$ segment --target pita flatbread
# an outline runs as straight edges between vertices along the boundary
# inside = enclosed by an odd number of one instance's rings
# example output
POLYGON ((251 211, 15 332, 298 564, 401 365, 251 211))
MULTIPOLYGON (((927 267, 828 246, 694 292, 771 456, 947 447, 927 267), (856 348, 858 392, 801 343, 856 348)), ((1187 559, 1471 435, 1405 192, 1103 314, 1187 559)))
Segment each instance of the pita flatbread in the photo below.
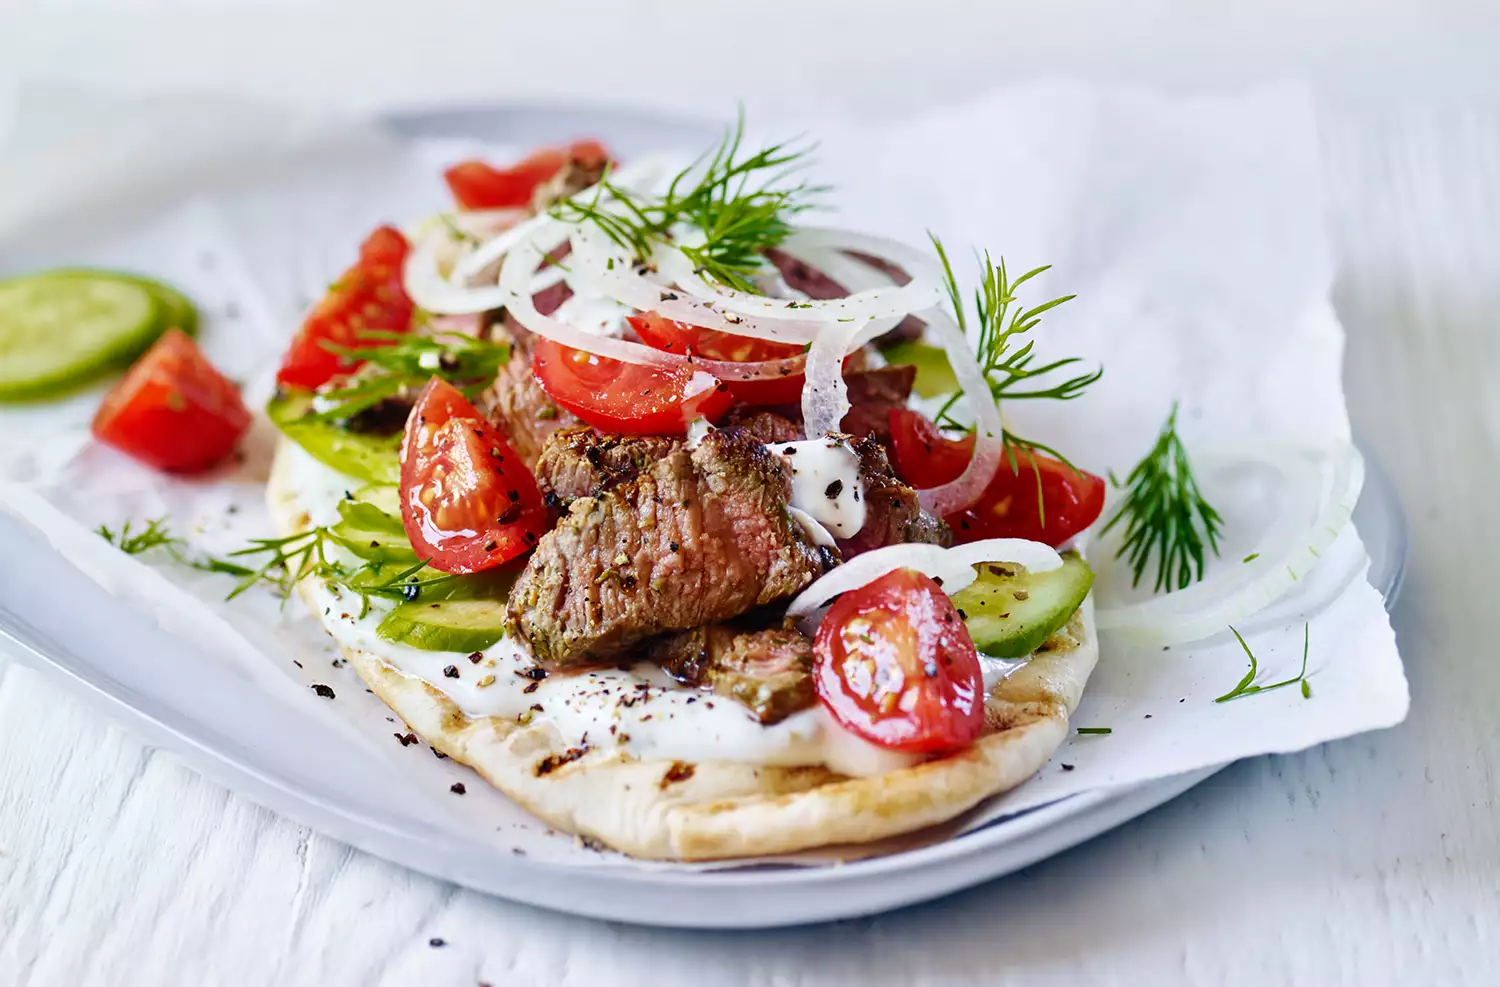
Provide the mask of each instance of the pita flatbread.
MULTIPOLYGON (((544 723, 522 725, 512 719, 467 715, 440 690, 367 651, 343 647, 344 655, 369 688, 435 749, 472 768, 504 793, 555 828, 590 838, 638 858, 705 860, 785 853, 834 844, 860 844, 908 833, 952 819, 985 798, 1018 786, 1037 771, 1066 736, 1068 722, 1098 657, 1090 602, 1072 620, 1024 667, 995 686, 987 699, 985 735, 963 752, 877 776, 849 779, 821 766, 771 767, 725 761, 645 761, 599 747, 571 753, 556 731, 544 723)), ((288 441, 281 439, 267 490, 273 522, 283 536, 305 529, 311 524, 289 483, 288 441)))

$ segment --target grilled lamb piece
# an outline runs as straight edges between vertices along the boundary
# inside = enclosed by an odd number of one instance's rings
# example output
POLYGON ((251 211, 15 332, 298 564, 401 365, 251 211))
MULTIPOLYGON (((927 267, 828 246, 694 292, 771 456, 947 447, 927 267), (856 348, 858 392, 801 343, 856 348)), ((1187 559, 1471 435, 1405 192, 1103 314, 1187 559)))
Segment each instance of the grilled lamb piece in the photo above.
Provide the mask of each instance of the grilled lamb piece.
POLYGON ((883 367, 845 375, 851 409, 842 420, 841 429, 858 438, 873 436, 884 444, 890 441, 889 413, 892 409, 905 408, 915 380, 916 368, 911 365, 883 367))
POLYGON ((864 491, 866 517, 864 526, 851 538, 837 541, 844 560, 863 552, 895 544, 924 543, 948 546, 952 544, 952 533, 946 523, 922 510, 916 491, 896 477, 883 448, 873 437, 867 437, 854 444, 860 458, 860 475, 864 491))
MULTIPOLYGON (((915 379, 916 367, 909 365, 846 371, 845 377, 851 409, 840 423, 845 433, 858 438, 873 436, 884 444, 890 440, 889 410, 905 407, 915 379)), ((731 413, 730 422, 752 429, 765 442, 795 441, 803 438, 801 407, 790 404, 761 408, 741 408, 731 413)))
POLYGON ((747 407, 741 407, 730 412, 726 424, 745 429, 763 443, 770 444, 797 441, 805 439, 805 433, 800 422, 775 412, 747 407))
MULTIPOLYGON (((779 251, 772 250, 766 256, 777 268, 787 286, 813 299, 822 300, 844 297, 848 294, 844 287, 823 273, 779 251)), ((885 345, 920 338, 926 324, 914 316, 908 316, 879 338, 878 343, 885 345)), ((887 274, 896 284, 903 285, 910 281, 910 276, 902 269, 882 259, 849 250, 849 255, 887 274)))
POLYGON ((663 436, 631 436, 602 434, 586 426, 571 426, 554 431, 544 443, 534 469, 538 484, 544 493, 550 493, 557 505, 565 505, 579 498, 600 496, 608 490, 635 479, 640 473, 682 445, 682 440, 663 436))
POLYGON ((576 417, 553 402, 532 374, 530 357, 518 346, 505 368, 501 370, 492 386, 481 398, 481 410, 504 431, 512 446, 529 468, 534 466, 548 437, 561 428, 580 424, 576 417))
POLYGON ((737 629, 721 625, 702 627, 653 640, 648 654, 671 675, 684 684, 705 688, 743 704, 764 724, 775 723, 815 702, 815 694, 811 676, 813 656, 812 641, 789 624, 760 630, 737 629))
POLYGON ((694 450, 679 446, 634 479, 600 495, 576 500, 554 530, 544 535, 515 585, 507 604, 507 626, 543 665, 555 668, 610 661, 637 643, 660 634, 720 622, 797 593, 832 565, 833 553, 816 545, 789 513, 790 477, 779 459, 742 429, 724 429, 708 433, 694 450))

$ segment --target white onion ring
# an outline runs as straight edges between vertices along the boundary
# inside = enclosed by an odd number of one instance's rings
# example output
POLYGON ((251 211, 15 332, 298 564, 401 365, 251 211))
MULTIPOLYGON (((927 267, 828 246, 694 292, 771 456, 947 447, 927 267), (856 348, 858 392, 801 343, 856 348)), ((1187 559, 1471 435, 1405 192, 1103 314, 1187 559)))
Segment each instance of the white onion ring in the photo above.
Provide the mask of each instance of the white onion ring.
POLYGON ((1254 461, 1280 470, 1288 488, 1319 499, 1311 507, 1312 520, 1283 512, 1257 547, 1258 557, 1247 563, 1231 563, 1189 587, 1134 603, 1108 607, 1102 600, 1095 614, 1099 630, 1143 646, 1160 646, 1199 640, 1223 631, 1229 624, 1248 618, 1276 601, 1318 562, 1349 522, 1363 484, 1365 464, 1356 447, 1342 439, 1326 449, 1297 444, 1263 442, 1194 456, 1199 475, 1214 469, 1254 461))
POLYGON ((916 569, 935 579, 950 596, 971 584, 978 576, 973 566, 986 562, 1009 563, 1024 566, 1030 571, 1041 572, 1058 568, 1063 563, 1057 551, 1042 543, 1023 539, 1004 538, 984 540, 947 549, 930 544, 905 544, 889 546, 863 553, 840 565, 811 584, 794 599, 787 612, 793 618, 807 618, 838 595, 860 588, 894 570, 906 568, 916 569))
MULTIPOLYGON (((516 220, 486 241, 458 258, 447 278, 441 274, 441 248, 451 241, 445 230, 438 230, 420 239, 403 264, 403 286, 416 305, 436 314, 473 314, 494 309, 503 304, 504 293, 495 285, 471 285, 467 283, 503 257, 515 246, 552 221, 546 212, 527 218, 527 210, 480 210, 457 214, 453 223, 466 232, 474 233, 507 217, 516 220)), ((611 179, 613 184, 633 191, 644 190, 657 182, 665 170, 665 161, 660 156, 645 158, 616 172, 611 179)), ((569 197, 570 202, 595 194, 591 186, 569 197)))
MULTIPOLYGON (((739 362, 703 360, 646 346, 635 342, 586 332, 537 311, 532 298, 535 283, 531 274, 544 260, 546 255, 568 239, 575 227, 555 220, 538 228, 511 249, 502 265, 499 282, 505 308, 528 330, 567 346, 624 362, 670 368, 688 366, 722 380, 735 381, 777 378, 803 372, 804 357, 758 362, 739 362)), ((575 280, 570 274, 568 281, 576 290, 596 288, 588 294, 602 294, 593 283, 575 280)), ((576 269, 576 263, 569 263, 570 272, 576 269)))
MULTIPOLYGON (((594 224, 586 223, 573 228, 572 239, 573 276, 595 291, 641 311, 654 311, 669 319, 732 334, 786 344, 806 344, 815 339, 824 322, 817 320, 769 320, 716 311, 711 305, 695 299, 674 285, 663 269, 661 279, 648 278, 633 266, 631 255, 594 224)), ((661 270, 673 257, 682 258, 681 251, 661 243, 654 248, 651 262, 661 270)), ((795 304, 795 300, 787 299, 782 304, 795 304)))
POLYGON ((852 250, 887 260, 907 270, 911 280, 900 287, 886 277, 863 289, 824 270, 850 293, 844 297, 819 300, 778 299, 711 285, 695 272, 689 259, 679 250, 668 248, 656 262, 663 276, 684 291, 717 310, 759 320, 826 323, 853 320, 858 322, 902 316, 940 303, 936 266, 924 254, 894 240, 846 231, 821 228, 797 228, 778 249, 800 259, 810 251, 829 253, 852 250))
POLYGON ((997 402, 993 399, 985 377, 956 322, 939 307, 917 314, 941 342, 955 375, 975 417, 975 442, 971 459, 960 476, 946 484, 918 491, 919 501, 926 511, 940 517, 962 510, 977 500, 989 485, 999 467, 1003 451, 1003 426, 997 402))
POLYGON ((812 344, 807 356, 805 381, 801 396, 804 431, 809 439, 816 439, 840 430, 841 422, 852 406, 848 399, 847 386, 843 374, 843 360, 852 349, 863 327, 857 323, 851 322, 828 325, 812 344))

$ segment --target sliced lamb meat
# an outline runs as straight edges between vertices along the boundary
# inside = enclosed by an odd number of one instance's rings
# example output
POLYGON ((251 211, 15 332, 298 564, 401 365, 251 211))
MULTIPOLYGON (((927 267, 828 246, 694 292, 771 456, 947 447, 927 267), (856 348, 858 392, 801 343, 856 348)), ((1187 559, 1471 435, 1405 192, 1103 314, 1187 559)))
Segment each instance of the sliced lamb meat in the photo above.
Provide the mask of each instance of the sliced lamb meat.
POLYGON ((763 443, 769 444, 796 441, 805 438, 805 433, 799 421, 775 412, 747 407, 741 407, 731 411, 727 419, 727 424, 743 428, 763 443))
POLYGON ((916 367, 911 365, 883 367, 845 375, 851 409, 840 424, 844 431, 858 438, 873 436, 883 443, 890 442, 889 410, 905 407, 915 381, 916 367))
POLYGON ((505 432, 512 446, 530 468, 534 466, 548 437, 560 428, 580 424, 574 415, 559 406, 543 390, 533 374, 529 357, 517 347, 510 360, 480 401, 481 410, 505 432))
MULTIPOLYGON (((823 273, 779 251, 772 250, 766 256, 777 268, 787 286, 813 299, 824 300, 843 297, 848 294, 844 287, 823 273)), ((877 343, 883 345, 920 338, 926 324, 914 316, 909 316, 878 338, 877 343)), ((904 285, 910 281, 910 276, 901 268, 882 259, 856 252, 850 251, 849 255, 883 272, 899 285, 904 285)))
POLYGON ((659 638, 652 643, 648 654, 676 679, 685 684, 708 689, 745 705, 764 724, 774 723, 816 701, 811 675, 813 656, 812 641, 790 624, 761 630, 745 630, 715 624, 659 638))
POLYGON ((571 426, 554 431, 544 443, 534 469, 537 481, 544 494, 551 494, 555 504, 564 505, 583 497, 594 497, 631 480, 682 445, 682 440, 663 436, 630 436, 602 434, 587 426, 571 426))
MULTIPOLYGON (((884 443, 890 441, 889 411, 895 408, 904 408, 913 386, 916 370, 914 366, 904 365, 846 372, 845 377, 851 408, 840 424, 844 432, 857 438, 872 436, 884 443)), ((800 406, 794 405, 777 405, 767 408, 741 408, 731 412, 730 421, 753 430, 762 441, 773 442, 793 441, 804 438, 800 406)))
POLYGON ((866 510, 865 524, 853 537, 837 541, 845 560, 863 552, 890 545, 909 543, 926 543, 947 546, 952 544, 952 534, 946 523, 922 510, 915 490, 896 478, 883 448, 874 438, 868 437, 857 443, 866 510))
POLYGON ((551 179, 538 185, 533 193, 532 208, 535 213, 541 213, 556 203, 598 183, 609 162, 606 156, 584 159, 570 156, 567 162, 551 179))
POLYGON ((693 449, 679 447, 634 479, 598 496, 578 499, 553 531, 543 537, 512 590, 507 606, 507 626, 544 666, 559 667, 609 661, 638 642, 663 633, 720 622, 797 593, 832 565, 833 553, 816 545, 789 513, 790 478, 780 459, 744 430, 724 429, 711 432, 693 449))

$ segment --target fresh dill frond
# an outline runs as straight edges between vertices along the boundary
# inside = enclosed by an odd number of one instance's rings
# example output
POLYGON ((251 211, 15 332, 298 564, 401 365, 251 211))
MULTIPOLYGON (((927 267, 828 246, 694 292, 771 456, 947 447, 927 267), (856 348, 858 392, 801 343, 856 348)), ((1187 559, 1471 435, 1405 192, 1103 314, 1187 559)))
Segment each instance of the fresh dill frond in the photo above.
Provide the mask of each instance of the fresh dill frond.
MULTIPOLYGON (((982 281, 973 294, 977 332, 975 356, 996 400, 1074 400, 1102 377, 1103 367, 1052 382, 1037 380, 1083 361, 1075 356, 1036 365, 1033 338, 1021 339, 1035 329, 1044 314, 1077 297, 1073 295, 1061 296, 1028 308, 1017 305, 1017 291, 1033 278, 1050 269, 1050 265, 1038 266, 1011 280, 1003 256, 997 265, 987 251, 981 260, 982 281)), ((968 339, 970 331, 960 287, 940 238, 928 233, 944 271, 945 288, 961 331, 968 339)))
MULTIPOLYGON (((332 555, 329 547, 338 542, 332 526, 318 526, 286 537, 250 539, 248 546, 230 553, 227 558, 186 554, 184 540, 171 534, 166 516, 148 521, 142 530, 127 519, 117 532, 102 524, 95 532, 128 554, 137 555, 159 547, 178 563, 196 570, 230 575, 238 580, 225 598, 231 601, 256 585, 265 585, 286 600, 301 580, 310 576, 344 587, 362 597, 361 616, 368 612, 372 597, 398 601, 416 599, 426 591, 456 579, 452 574, 438 573, 422 578, 429 565, 426 560, 411 563, 379 557, 351 566, 332 555), (235 559, 255 560, 255 565, 242 564, 235 559)), ((343 504, 339 505, 341 520, 347 516, 343 504)))
POLYGON ((201 571, 223 573, 243 577, 251 571, 247 568, 221 559, 210 558, 194 558, 185 554, 182 549, 186 542, 169 531, 167 516, 145 521, 145 528, 132 532, 133 522, 127 519, 117 532, 102 524, 94 531, 128 555, 140 555, 152 549, 161 549, 179 563, 201 571))
MULTIPOLYGON (((981 260, 981 282, 974 293, 976 357, 994 400, 1052 399, 1073 401, 1102 376, 1103 368, 1051 383, 1034 382, 1060 369, 1083 361, 1078 357, 1066 358, 1035 366, 1032 339, 1018 340, 1039 325, 1042 315, 1072 299, 1073 295, 1059 297, 1030 308, 1016 306, 1016 291, 1028 281, 1050 268, 1043 266, 1029 271, 1012 281, 1003 258, 996 264, 987 252, 981 260), (1029 389, 1019 386, 1024 382, 1033 382, 1029 389)), ((1037 486, 1039 519, 1045 527, 1045 509, 1039 453, 1055 458, 1077 472, 1072 463, 1054 448, 1005 429, 1002 434, 1003 450, 1012 474, 1020 475, 1022 457, 1029 458, 1037 486)), ((944 286, 959 328, 967 340, 971 337, 968 307, 944 245, 938 236, 928 233, 942 267, 944 286)), ((962 394, 955 391, 940 409, 935 420, 940 427, 967 431, 969 427, 957 422, 950 413, 962 394)))
POLYGON ((1307 670, 1310 636, 1310 624, 1304 623, 1304 644, 1302 656, 1301 670, 1296 677, 1262 686, 1253 684, 1258 671, 1258 662, 1242 635, 1231 624, 1230 629, 1249 659, 1250 669, 1231 691, 1215 699, 1215 703, 1222 703, 1291 685, 1300 684, 1300 691, 1304 699, 1310 699, 1312 694, 1310 684, 1307 679, 1307 670))
POLYGON ((802 182, 788 184, 793 175, 806 164, 814 147, 787 140, 742 156, 745 118, 741 110, 734 125, 711 153, 701 156, 672 179, 659 199, 643 196, 612 183, 607 173, 596 186, 594 196, 558 202, 549 210, 555 218, 573 222, 590 221, 643 264, 658 245, 675 245, 693 263, 696 273, 723 286, 752 294, 761 291, 752 279, 767 270, 766 252, 782 244, 794 231, 789 219, 817 205, 811 200, 827 188, 802 182), (673 228, 683 223, 702 231, 704 242, 694 245, 675 244, 673 228))
POLYGON ((132 530, 134 524, 129 520, 124 521, 118 532, 112 530, 106 525, 102 524, 94 531, 127 555, 139 555, 153 548, 176 545, 180 540, 171 535, 167 527, 167 518, 163 516, 158 518, 146 520, 144 529, 132 530))
POLYGON ((1132 470, 1125 481, 1130 491, 1101 533, 1107 533, 1124 519, 1126 533, 1116 557, 1127 556, 1133 572, 1133 585, 1138 585, 1154 554, 1158 559, 1154 593, 1185 588, 1196 579, 1203 579, 1207 550, 1217 555, 1222 518, 1202 495, 1184 447, 1175 429, 1178 406, 1175 402, 1151 450, 1132 470))
POLYGON ((449 381, 471 399, 492 382, 501 368, 510 360, 510 345, 456 333, 425 334, 366 331, 360 335, 372 343, 385 340, 387 344, 352 348, 324 342, 324 347, 352 361, 363 361, 363 365, 340 386, 319 396, 332 406, 309 417, 313 420, 342 421, 389 398, 412 394, 435 375, 449 381))

